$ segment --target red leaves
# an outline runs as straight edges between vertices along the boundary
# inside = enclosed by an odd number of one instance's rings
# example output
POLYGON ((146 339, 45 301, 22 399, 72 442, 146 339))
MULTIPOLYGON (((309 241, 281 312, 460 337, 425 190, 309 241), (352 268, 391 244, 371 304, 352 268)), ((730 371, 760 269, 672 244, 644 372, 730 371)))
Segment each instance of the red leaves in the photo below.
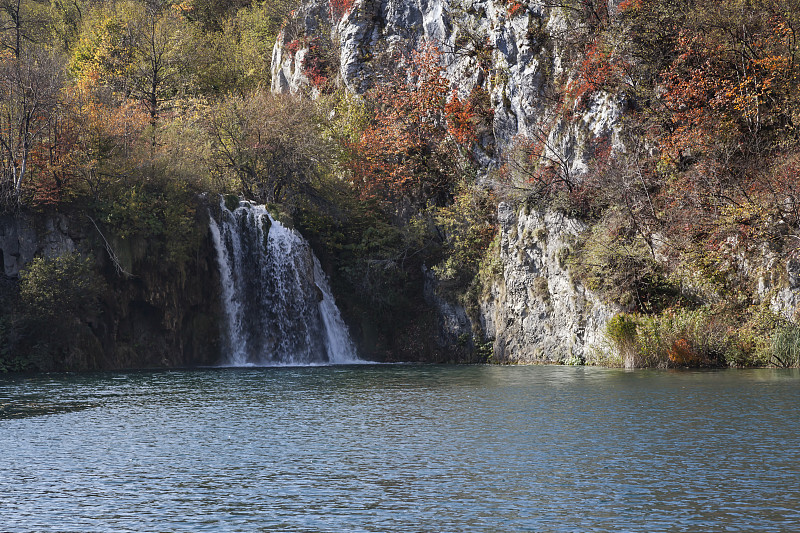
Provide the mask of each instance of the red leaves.
POLYGON ((673 131, 667 140, 667 145, 676 157, 689 146, 709 136, 718 138, 720 127, 746 143, 750 137, 769 127, 781 126, 792 121, 786 115, 791 112, 791 100, 796 93, 798 70, 794 47, 786 33, 786 19, 774 15, 760 28, 734 28, 723 39, 714 34, 681 33, 677 42, 677 57, 662 75, 665 90, 661 99, 672 113, 673 131))
POLYGON ((579 66, 574 80, 569 83, 567 90, 567 95, 575 104, 579 108, 585 108, 591 96, 602 89, 613 90, 622 84, 627 72, 631 67, 629 62, 612 56, 611 49, 595 39, 587 47, 584 54, 584 58, 579 66))
POLYGON ((318 37, 313 37, 307 45, 307 52, 303 60, 302 68, 310 83, 313 87, 324 93, 329 92, 331 88, 329 86, 331 68, 325 56, 325 50, 323 45, 318 37))
POLYGON ((515 17, 524 14, 527 10, 524 4, 516 0, 509 0, 507 6, 507 11, 510 17, 515 17))
POLYGON ((354 0, 329 0, 330 14, 331 21, 335 24, 344 18, 352 9, 354 5, 354 0))
POLYGON ((363 198, 376 199, 383 202, 447 203, 455 176, 460 145, 466 151, 477 138, 474 128, 475 113, 470 102, 464 102, 454 93, 447 99, 449 85, 440 62, 440 53, 433 45, 427 45, 406 59, 406 67, 389 81, 375 88, 371 95, 377 111, 373 124, 364 131, 354 149, 355 159, 351 166, 354 181, 363 198))
POLYGON ((285 48, 289 53, 292 57, 299 51, 302 46, 302 42, 298 39, 294 39, 285 45, 285 48))
POLYGON ((448 132, 460 145, 469 147, 473 143, 477 141, 477 136, 475 131, 474 122, 476 114, 471 101, 461 101, 454 89, 450 99, 445 105, 444 109, 447 120, 448 132))

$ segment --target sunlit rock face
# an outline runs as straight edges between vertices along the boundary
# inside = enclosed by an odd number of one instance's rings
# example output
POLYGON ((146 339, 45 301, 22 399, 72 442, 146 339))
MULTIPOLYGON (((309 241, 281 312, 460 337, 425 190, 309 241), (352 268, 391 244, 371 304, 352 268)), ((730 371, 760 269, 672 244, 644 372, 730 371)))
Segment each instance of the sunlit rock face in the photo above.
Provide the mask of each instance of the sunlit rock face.
MULTIPOLYGON (((278 92, 300 92, 314 96, 316 89, 303 68, 314 48, 308 43, 326 41, 337 59, 338 82, 354 94, 362 93, 382 77, 403 67, 395 58, 430 43, 438 47, 452 89, 463 99, 479 88, 488 98, 492 126, 480 134, 480 147, 474 154, 487 175, 504 160, 516 143, 542 139, 565 173, 577 181, 589 175, 599 141, 613 153, 626 151, 620 127, 628 105, 619 95, 597 91, 565 110, 557 106, 574 75, 578 58, 570 48, 575 29, 561 4, 534 0, 514 8, 515 3, 497 0, 357 0, 345 12, 332 14, 329 0, 307 2, 277 41, 273 56, 273 91, 278 92)), ((505 361, 586 359, 589 352, 602 344, 603 325, 615 313, 577 283, 571 283, 568 271, 554 259, 562 240, 585 229, 580 223, 553 212, 521 213, 516 207, 500 205, 503 278, 492 287, 491 297, 482 302, 481 324, 471 328, 494 340, 494 358, 505 361), (547 235, 546 242, 523 236, 547 235)), ((758 300, 767 302, 774 313, 795 321, 800 307, 800 267, 767 251, 745 254, 737 267, 742 274, 741 283, 752 286, 758 300)), ((442 318, 442 339, 462 338, 471 329, 463 309, 452 303, 432 299, 442 318)), ((619 1, 609 1, 609 13, 615 14, 619 1)))
MULTIPOLYGON (((273 55, 273 92, 315 94, 315 89, 303 67, 322 39, 337 51, 339 82, 356 95, 365 91, 377 80, 398 68, 396 57, 431 43, 438 48, 453 90, 463 99, 479 89, 488 97, 492 127, 481 135, 477 159, 486 171, 499 164, 503 154, 516 143, 545 135, 548 145, 567 163, 569 173, 577 177, 588 171, 594 140, 604 137, 614 149, 621 149, 617 128, 624 106, 615 96, 600 92, 588 99, 577 113, 558 114, 552 97, 567 84, 570 76, 564 36, 568 31, 563 9, 532 2, 513 14, 507 3, 479 0, 357 0, 344 15, 332 14, 328 1, 307 1, 277 40, 273 55)), ((438 300, 434 301, 443 321, 442 338, 460 338, 481 330, 486 339, 494 339, 494 360, 510 362, 585 360, 592 345, 600 343, 605 322, 615 313, 579 284, 573 284, 568 271, 555 257, 567 238, 585 229, 581 223, 551 212, 518 213, 510 205, 499 206, 502 239, 501 258, 503 276, 492 285, 490 296, 480 303, 480 324, 471 325, 461 306, 438 300)))
MULTIPOLYGON (((615 96, 600 92, 588 99, 577 113, 557 114, 553 96, 566 85, 570 76, 564 37, 569 31, 562 8, 545 6, 543 2, 526 3, 526 9, 512 12, 508 3, 480 0, 356 0, 352 8, 341 16, 332 16, 328 1, 307 2, 277 41, 273 56, 273 91, 315 94, 303 65, 312 49, 304 44, 325 37, 338 52, 338 79, 352 93, 362 93, 379 78, 399 67, 392 59, 430 43, 438 48, 452 87, 463 99, 478 89, 488 96, 492 119, 491 130, 483 133, 475 155, 485 170, 497 165, 514 143, 545 135, 549 146, 567 163, 570 174, 577 177, 588 171, 594 140, 606 138, 613 149, 621 149, 617 129, 624 106, 615 96)), ((490 297, 481 303, 480 324, 472 328, 494 342, 494 359, 510 362, 561 361, 573 358, 585 359, 590 347, 600 341, 601 331, 613 312, 578 284, 573 284, 566 267, 559 264, 556 257, 566 238, 585 229, 577 222, 551 212, 519 213, 505 203, 499 207, 502 237, 501 258, 503 277, 492 286, 490 297)), ((463 309, 453 303, 435 302, 447 326, 442 328, 444 337, 464 336, 471 330, 463 309)))
POLYGON ((351 9, 342 15, 332 14, 329 2, 314 0, 301 7, 277 40, 272 61, 272 91, 282 93, 315 92, 305 68, 314 47, 330 46, 339 63, 339 79, 351 92, 361 93, 381 76, 398 68, 395 52, 409 52, 430 43, 438 48, 452 87, 463 98, 477 88, 488 94, 493 120, 491 131, 482 135, 479 159, 487 167, 496 163, 497 155, 517 139, 535 136, 545 132, 553 149, 568 160, 571 172, 578 174, 587 170, 586 160, 591 154, 591 140, 606 136, 614 147, 620 148, 617 125, 624 107, 615 95, 597 93, 567 119, 555 117, 552 98, 570 78, 564 51, 564 36, 568 31, 562 9, 534 2, 512 15, 507 3, 490 1, 406 0, 356 0, 351 9))
POLYGON ((502 276, 493 283, 490 294, 481 304, 481 316, 487 336, 494 339, 494 357, 498 362, 513 363, 548 362, 584 362, 591 359, 592 351, 602 347, 604 330, 607 323, 619 310, 604 303, 594 294, 572 278, 566 260, 572 239, 586 228, 581 222, 554 212, 515 210, 508 204, 501 203, 498 212, 501 233, 500 250, 502 276))

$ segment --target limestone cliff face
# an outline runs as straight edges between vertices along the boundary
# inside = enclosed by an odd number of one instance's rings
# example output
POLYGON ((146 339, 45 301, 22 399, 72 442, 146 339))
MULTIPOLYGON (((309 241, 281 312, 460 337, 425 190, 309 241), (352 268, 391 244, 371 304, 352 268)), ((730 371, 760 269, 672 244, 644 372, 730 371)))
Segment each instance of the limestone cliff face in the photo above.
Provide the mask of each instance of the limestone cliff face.
MULTIPOLYGON (((305 5, 277 41, 273 56, 273 92, 314 92, 303 66, 321 37, 335 49, 340 81, 353 93, 363 93, 386 66, 385 60, 393 51, 408 52, 431 42, 441 51, 449 81, 463 98, 479 87, 489 95, 493 117, 492 131, 483 135, 477 156, 486 169, 497 164, 499 156, 518 139, 544 135, 558 158, 567 162, 570 174, 586 173, 592 139, 604 137, 618 148, 618 122, 625 106, 612 95, 600 94, 592 98, 581 112, 562 118, 552 107, 552 92, 562 89, 570 75, 562 45, 567 23, 561 7, 548 7, 546 2, 530 2, 525 9, 512 12, 507 2, 488 0, 356 0, 351 10, 333 21, 328 1, 313 0, 305 5)), ((440 341, 454 345, 475 333, 494 342, 494 359, 500 362, 571 361, 585 360, 593 346, 600 342, 605 324, 615 313, 579 284, 573 283, 566 266, 557 259, 568 239, 584 229, 581 223, 550 212, 516 214, 512 207, 503 203, 499 209, 502 238, 501 258, 503 277, 492 286, 490 298, 481 303, 480 324, 471 324, 463 308, 436 295, 435 280, 428 280, 426 298, 440 315, 440 341)))
MULTIPOLYGON (((486 166, 493 164, 493 157, 520 136, 527 137, 545 132, 553 149, 569 163, 571 173, 585 172, 590 140, 606 135, 618 147, 617 124, 624 106, 612 95, 600 94, 591 99, 582 112, 567 120, 556 117, 552 108, 552 94, 569 76, 561 43, 566 30, 563 8, 545 6, 546 2, 532 2, 512 15, 507 2, 488 0, 356 0, 351 10, 333 20, 328 0, 312 0, 304 5, 277 40, 272 59, 272 91, 277 92, 314 91, 304 70, 308 57, 323 45, 333 48, 331 55, 336 58, 340 79, 352 93, 360 93, 367 89, 376 73, 387 67, 384 61, 392 51, 407 52, 421 47, 426 41, 440 49, 453 88, 463 97, 478 87, 489 93, 493 115, 493 131, 480 140, 485 150, 479 154, 486 166)), ((393 62, 388 68, 398 68, 393 62)))
POLYGON ((496 361, 506 363, 554 362, 578 364, 591 359, 592 351, 602 347, 605 325, 619 310, 602 303, 599 298, 573 279, 566 263, 572 239, 586 229, 582 223, 558 213, 537 211, 527 212, 523 209, 517 212, 508 204, 501 203, 498 210, 501 235, 500 254, 502 277, 493 283, 489 296, 481 304, 481 319, 486 335, 494 339, 494 357, 496 361))
MULTIPOLYGON (((274 51, 272 89, 276 92, 302 92, 313 95, 316 89, 305 70, 311 56, 328 46, 328 65, 349 92, 364 93, 379 75, 400 66, 387 59, 421 47, 427 42, 439 48, 452 87, 463 98, 479 87, 488 94, 493 118, 491 130, 482 134, 476 156, 486 171, 500 164, 502 156, 518 139, 545 138, 549 154, 575 180, 588 173, 596 141, 608 142, 612 152, 626 151, 619 132, 627 103, 616 95, 598 91, 568 113, 559 112, 553 103, 571 80, 576 58, 569 58, 570 21, 566 10, 557 3, 536 0, 522 4, 500 0, 356 0, 348 12, 332 15, 329 0, 309 0, 277 40, 274 51)), ((436 288, 426 291, 430 304, 439 313, 442 343, 467 337, 470 329, 494 340, 494 356, 497 361, 514 362, 584 360, 602 343, 605 324, 617 312, 570 278, 569 270, 558 258, 570 238, 586 229, 582 224, 554 212, 520 212, 508 205, 499 206, 502 241, 500 260, 504 276, 493 285, 489 299, 481 303, 481 324, 470 323, 463 308, 436 295, 436 288)), ((796 260, 779 259, 776 254, 766 251, 743 257, 741 264, 732 266, 758 302, 766 301, 774 312, 796 321, 800 307, 800 268, 796 260)), ((619 2, 609 1, 612 14, 619 2)), ((435 287, 435 279, 426 286, 435 287)))

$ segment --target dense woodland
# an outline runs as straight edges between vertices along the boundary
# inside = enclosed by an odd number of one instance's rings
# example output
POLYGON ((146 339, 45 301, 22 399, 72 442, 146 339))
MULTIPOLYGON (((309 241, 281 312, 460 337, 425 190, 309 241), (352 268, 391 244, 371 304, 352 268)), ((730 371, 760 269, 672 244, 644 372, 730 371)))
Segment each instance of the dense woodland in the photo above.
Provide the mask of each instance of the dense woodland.
MULTIPOLYGON (((329 271, 345 315, 380 358, 402 358, 427 351, 428 333, 437 319, 422 299, 423 266, 433 268, 444 294, 472 311, 490 279, 498 275, 495 213, 498 200, 557 209, 589 222, 592 229, 572 247, 568 258, 576 279, 627 311, 609 324, 609 340, 638 366, 793 364, 800 362, 800 335, 795 325, 771 311, 744 263, 771 252, 777 271, 797 254, 800 219, 800 64, 800 2, 793 0, 625 0, 612 8, 602 0, 567 0, 551 3, 567 20, 563 34, 546 36, 568 69, 545 84, 550 107, 536 135, 501 148, 486 140, 493 120, 488 93, 480 88, 459 97, 445 77, 438 43, 376 61, 374 81, 363 95, 350 95, 338 79, 335 44, 324 31, 311 42, 288 41, 312 49, 304 65, 309 81, 306 94, 275 95, 270 92, 270 60, 279 31, 292 32, 294 0, 173 1, 163 0, 0 0, 0 208, 5 212, 62 212, 91 225, 111 256, 119 278, 135 260, 179 273, 206 235, 196 220, 203 196, 235 195, 267 204, 276 215, 309 238, 329 271), (580 114, 603 92, 616 95, 625 110, 619 147, 608 138, 594 138, 590 169, 577 175, 548 142, 553 127, 580 114), (119 249, 136 240, 147 243, 147 256, 126 260, 119 249), (489 157, 495 164, 479 166, 477 154, 489 157)), ((88 316, 112 288, 87 251, 55 260, 36 260, 23 274, 0 318, 0 369, 47 368, 41 361, 73 341, 65 315, 88 316)), ((486 359, 478 333, 465 360, 486 359)), ((527 3, 507 3, 508 17, 527 16, 527 3)), ((331 1, 332 19, 354 8, 351 2, 331 1)), ((469 52, 491 58, 491 51, 469 46, 469 52)))

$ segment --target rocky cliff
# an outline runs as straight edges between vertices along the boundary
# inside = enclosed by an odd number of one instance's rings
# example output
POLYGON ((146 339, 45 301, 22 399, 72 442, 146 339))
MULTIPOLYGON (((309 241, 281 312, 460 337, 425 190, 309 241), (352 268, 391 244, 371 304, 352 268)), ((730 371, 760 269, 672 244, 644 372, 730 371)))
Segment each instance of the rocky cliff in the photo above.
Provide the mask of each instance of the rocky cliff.
MULTIPOLYGON (((488 93, 493 127, 482 133, 476 154, 484 170, 496 166, 503 152, 520 139, 544 137, 552 155, 565 163, 567 172, 578 175, 587 171, 592 141, 603 137, 619 150, 618 123, 625 104, 613 95, 603 93, 592 96, 580 113, 565 118, 553 109, 553 91, 561 90, 569 76, 565 47, 570 23, 564 8, 548 6, 546 2, 531 2, 525 5, 493 1, 403 0, 357 0, 347 12, 336 13, 328 1, 307 2, 279 37, 272 56, 273 92, 316 92, 307 70, 310 57, 320 54, 321 43, 327 43, 340 81, 352 93, 362 93, 387 67, 386 62, 395 52, 406 53, 430 42, 440 50, 452 88, 465 98, 478 88, 488 93)), ((586 229, 580 222, 550 211, 516 213, 510 204, 499 205, 502 277, 493 283, 489 295, 480 305, 480 318, 473 316, 471 323, 464 308, 438 295, 433 278, 426 283, 426 299, 440 313, 439 341, 464 348, 464 339, 473 335, 494 341, 494 359, 500 362, 585 361, 594 345, 601 341, 603 327, 616 312, 572 279, 567 266, 559 259, 569 238, 586 229)))
MULTIPOLYGON (((488 96, 492 127, 481 133, 475 155, 485 173, 501 164, 517 143, 535 140, 543 146, 542 157, 554 162, 564 177, 576 184, 594 171, 592 165, 602 145, 612 154, 627 153, 622 134, 622 116, 637 103, 597 86, 580 97, 557 97, 578 85, 577 67, 587 56, 580 51, 593 39, 592 17, 615 17, 619 2, 596 2, 566 3, 483 0, 356 0, 352 3, 313 0, 304 4, 276 41, 272 66, 272 91, 319 95, 319 65, 351 93, 363 93, 379 78, 398 68, 397 58, 430 42, 439 49, 451 87, 463 99, 479 89, 488 96), (597 6, 603 6, 603 16, 598 16, 597 6)), ((500 257, 502 276, 491 285, 477 317, 440 295, 434 279, 426 281, 426 299, 440 313, 440 341, 452 343, 472 333, 494 341, 494 359, 502 362, 587 361, 603 341, 605 324, 622 309, 604 303, 575 279, 562 259, 571 239, 587 229, 585 225, 554 210, 526 210, 518 205, 500 204, 498 217, 501 235, 500 257)), ((795 321, 800 301, 796 261, 769 250, 740 252, 741 242, 728 242, 730 250, 723 251, 731 258, 715 266, 736 285, 722 288, 748 295, 735 305, 749 306, 751 317, 762 304, 776 315, 795 321)), ((703 305, 710 306, 721 299, 717 289, 688 286, 709 273, 681 272, 681 281, 670 280, 703 305)), ((683 260, 655 254, 659 239, 655 233, 639 237, 648 242, 658 269, 668 272, 683 260)), ((654 186, 640 182, 647 195, 654 186)))
MULTIPOLYGON (((593 96, 580 114, 568 120, 556 116, 553 107, 553 91, 562 90, 569 75, 565 45, 569 38, 569 22, 562 7, 550 6, 548 2, 531 2, 526 5, 485 0, 357 0, 345 14, 334 13, 327 0, 314 0, 305 4, 277 40, 272 59, 272 88, 274 92, 314 92, 307 71, 310 56, 322 54, 323 47, 330 47, 326 57, 348 90, 358 94, 367 89, 376 74, 387 67, 393 52, 408 52, 430 42, 440 50, 453 88, 464 98, 478 87, 489 94, 494 127, 481 138, 483 165, 492 166, 494 156, 518 138, 545 134, 552 149, 569 164, 570 172, 585 172, 592 139, 608 136, 617 147, 617 125, 625 104, 613 95, 603 93, 593 96)), ((388 69, 396 68, 397 64, 389 63, 388 69)))
POLYGON ((491 285, 488 296, 481 302, 481 322, 486 336, 494 339, 494 358, 497 362, 512 363, 548 362, 582 364, 593 359, 592 351, 600 348, 603 343, 605 325, 619 310, 602 302, 599 298, 571 276, 567 262, 573 239, 587 228, 583 224, 556 212, 521 209, 518 213, 508 204, 500 203, 498 217, 500 225, 500 257, 503 275, 491 285))

